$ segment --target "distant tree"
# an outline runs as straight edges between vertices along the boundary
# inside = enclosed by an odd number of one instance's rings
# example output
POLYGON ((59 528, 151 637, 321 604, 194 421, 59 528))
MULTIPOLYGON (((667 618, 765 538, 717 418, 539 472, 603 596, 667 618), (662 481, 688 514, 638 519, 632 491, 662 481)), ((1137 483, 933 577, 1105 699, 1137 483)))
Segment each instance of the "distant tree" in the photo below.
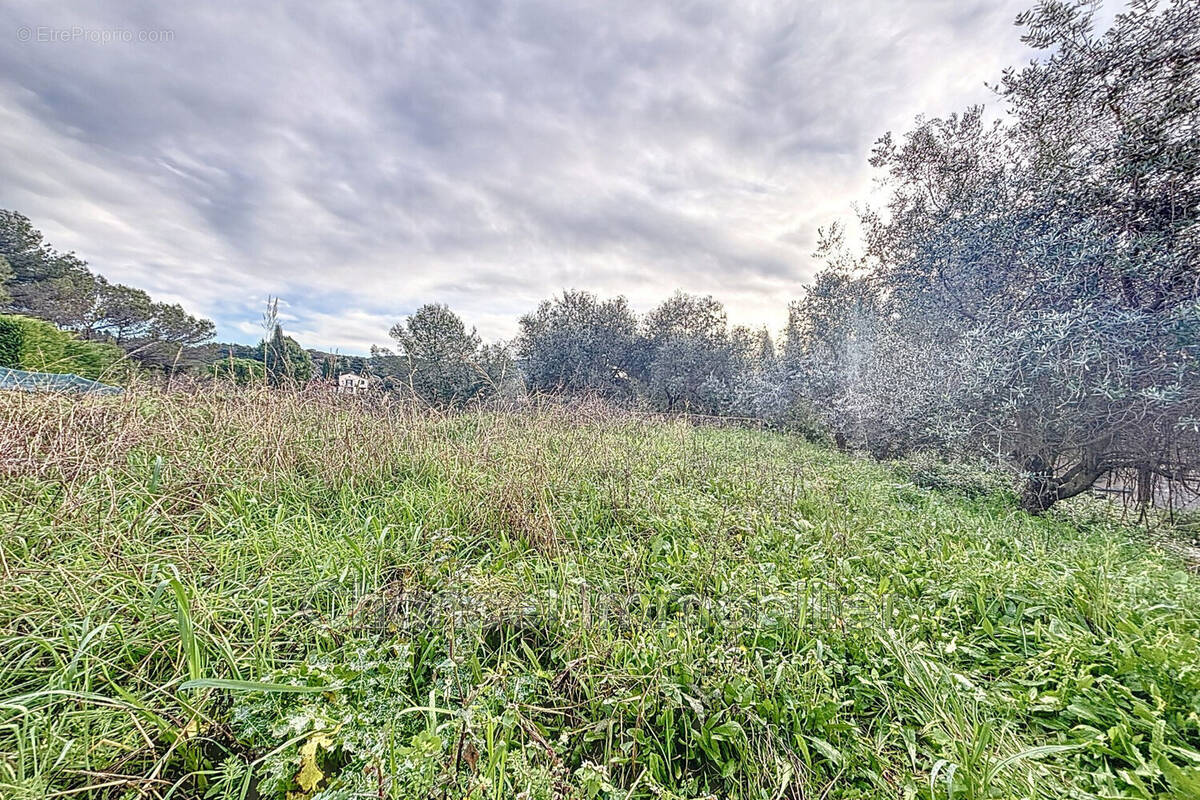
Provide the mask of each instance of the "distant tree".
POLYGON ((753 355, 754 367, 761 371, 767 371, 778 365, 778 354, 774 339, 765 325, 754 331, 752 340, 754 348, 753 355))
POLYGON ((78 328, 93 303, 95 292, 95 279, 84 262, 72 253, 60 253, 49 246, 29 219, 17 212, 0 209, 0 254, 9 264, 11 274, 6 283, 7 311, 50 321, 61 327, 78 328))
POLYGON ((7 258, 0 253, 0 308, 8 307, 12 299, 8 284, 12 281, 15 276, 15 272, 7 258))
POLYGON ((646 316, 643 326, 648 358, 648 398, 654 406, 666 411, 688 410, 712 414, 722 413, 729 403, 733 388, 733 355, 723 306, 712 297, 698 297, 678 292, 646 316))
POLYGON ((542 302, 535 311, 522 317, 515 350, 531 390, 575 395, 594 394, 615 399, 634 397, 644 366, 636 318, 623 297, 601 301, 593 294, 582 291, 564 291, 561 295, 542 302))
POLYGON ((817 426, 811 413, 811 407, 790 381, 782 359, 769 332, 765 327, 754 330, 740 326, 731 331, 731 376, 732 389, 728 396, 727 413, 733 416, 754 419, 775 428, 796 430, 816 439, 817 426))
POLYGON ((150 328, 155 312, 155 306, 148 294, 141 290, 118 284, 111 284, 103 278, 97 278, 95 303, 82 331, 94 339, 98 335, 108 335, 118 345, 144 341, 150 333, 150 328))
POLYGON ((734 384, 750 376, 773 372, 778 367, 778 358, 773 338, 766 326, 756 329, 739 325, 731 329, 729 335, 730 370, 734 384))
POLYGON ((837 226, 819 232, 817 257, 827 262, 799 300, 790 305, 781 361, 790 388, 807 399, 811 414, 825 425, 839 446, 866 449, 878 457, 897 457, 919 446, 917 433, 931 420, 918 400, 929 397, 931 388, 922 382, 921 358, 902 345, 903 337, 897 336, 886 322, 870 278, 844 245, 844 230, 837 226), (901 388, 915 386, 915 391, 904 393, 901 388))
POLYGON ((336 380, 338 376, 345 371, 342 367, 342 360, 337 354, 320 352, 309 349, 308 352, 314 363, 316 369, 316 373, 322 380, 336 380))
POLYGON ((275 322, 271 337, 262 341, 260 345, 261 360, 264 364, 268 380, 274 385, 303 385, 311 379, 314 371, 314 366, 311 358, 295 339, 285 335, 281 324, 275 322))
POLYGON ((117 341, 121 347, 145 366, 167 370, 195 368, 208 362, 208 350, 200 346, 213 337, 216 328, 211 321, 188 315, 179 304, 151 303, 151 317, 133 334, 127 331, 125 337, 117 341))
POLYGON ((462 320, 444 304, 425 304, 403 322, 393 326, 389 334, 398 344, 397 360, 403 373, 398 376, 416 396, 433 405, 448 406, 470 400, 488 391, 487 375, 481 364, 481 340, 472 328, 469 332, 462 320))
MULTIPOLYGON (((86 268, 83 263, 78 261, 56 276, 34 281, 25 282, 18 280, 10 284, 8 292, 11 297, 8 309, 16 313, 49 321, 62 328, 84 332, 96 301, 97 285, 96 279, 86 268)), ((65 261, 75 258, 70 256, 61 258, 65 261)))
POLYGON ((73 255, 56 252, 44 241, 43 236, 24 215, 14 211, 0 209, 0 253, 6 258, 12 271, 11 283, 28 284, 61 277, 81 266, 82 262, 73 255))
POLYGON ((308 352, 317 367, 317 373, 322 379, 335 380, 343 373, 351 373, 359 375, 369 374, 369 370, 366 358, 359 356, 352 356, 309 349, 308 352))
POLYGON ((485 394, 507 401, 517 400, 525 395, 525 384, 511 347, 507 342, 497 342, 485 345, 479 350, 478 362, 486 387, 485 394))
POLYGON ((384 387, 390 390, 403 390, 407 388, 406 377, 406 366, 396 354, 389 348, 372 345, 370 351, 370 355, 366 363, 366 369, 372 375, 380 379, 384 387))
POLYGON ((211 353, 210 362, 231 358, 245 358, 253 360, 260 359, 261 351, 259 346, 239 343, 217 343, 207 346, 211 353))

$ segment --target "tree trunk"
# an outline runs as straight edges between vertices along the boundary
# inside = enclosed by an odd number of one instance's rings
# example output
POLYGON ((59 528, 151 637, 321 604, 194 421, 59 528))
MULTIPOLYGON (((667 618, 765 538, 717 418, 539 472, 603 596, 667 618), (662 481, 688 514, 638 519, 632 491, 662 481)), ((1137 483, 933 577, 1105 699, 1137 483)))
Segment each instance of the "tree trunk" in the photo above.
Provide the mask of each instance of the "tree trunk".
POLYGON ((1040 515, 1050 508, 1058 499, 1058 482, 1054 475, 1053 470, 1040 456, 1034 456, 1027 460, 1025 464, 1026 474, 1025 483, 1020 496, 1020 507, 1031 514, 1040 515))
POLYGON ((1055 474, 1053 463, 1037 455, 1029 457, 1024 463, 1026 477, 1020 498, 1020 507, 1033 515, 1041 515, 1059 501, 1073 497, 1089 489, 1110 468, 1099 455, 1089 454, 1077 465, 1069 469, 1060 476, 1055 474))
POLYGON ((1138 466, 1137 475, 1136 498, 1138 505, 1145 507, 1149 506, 1153 499, 1153 472, 1150 464, 1142 464, 1138 466))

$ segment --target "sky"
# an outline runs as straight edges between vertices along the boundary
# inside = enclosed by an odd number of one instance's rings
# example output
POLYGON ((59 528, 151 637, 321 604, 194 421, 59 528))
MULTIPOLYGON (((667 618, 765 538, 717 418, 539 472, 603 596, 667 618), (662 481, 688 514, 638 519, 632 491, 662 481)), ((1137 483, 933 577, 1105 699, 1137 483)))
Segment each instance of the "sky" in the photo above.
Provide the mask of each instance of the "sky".
POLYGON ((1012 20, 1030 0, 662 2, 610 0, 367 2, 275 3, 0 0, 0 206, 28 215, 55 248, 75 251, 98 272, 216 321, 220 340, 258 341, 267 296, 280 296, 284 329, 307 347, 358 354, 387 341, 387 329, 425 302, 445 302, 488 339, 514 336, 519 316, 565 287, 627 297, 637 311, 647 311, 676 290, 715 296, 726 305, 731 323, 778 328, 818 266, 812 256, 818 228, 849 219, 872 192, 871 145, 883 132, 907 130, 918 113, 937 117, 979 102, 997 105, 989 89, 1004 68, 1030 59, 1012 20))

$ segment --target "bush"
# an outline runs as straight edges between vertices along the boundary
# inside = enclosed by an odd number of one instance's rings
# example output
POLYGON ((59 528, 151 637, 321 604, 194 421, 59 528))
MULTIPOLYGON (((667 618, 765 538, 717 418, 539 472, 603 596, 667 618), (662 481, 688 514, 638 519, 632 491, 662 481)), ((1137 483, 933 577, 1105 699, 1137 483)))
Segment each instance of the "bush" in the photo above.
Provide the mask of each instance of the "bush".
POLYGON ((930 453, 924 452, 894 463, 896 471, 920 488, 952 493, 969 498, 1000 494, 1012 495, 1012 481, 1010 476, 1000 470, 975 462, 953 461, 943 460, 930 453))
POLYGON ((211 377, 221 379, 229 379, 240 385, 246 385, 254 383, 260 383, 265 380, 266 372, 264 363, 254 359, 234 357, 217 361, 207 367, 207 374, 211 377))
POLYGON ((0 316, 0 367, 15 368, 20 367, 21 335, 21 327, 19 322, 14 318, 7 316, 0 316))
POLYGON ((48 322, 18 315, 0 316, 0 365, 36 372, 68 373, 91 379, 111 378, 120 370, 118 366, 125 356, 120 348, 110 343, 78 340, 73 333, 61 330, 48 322))

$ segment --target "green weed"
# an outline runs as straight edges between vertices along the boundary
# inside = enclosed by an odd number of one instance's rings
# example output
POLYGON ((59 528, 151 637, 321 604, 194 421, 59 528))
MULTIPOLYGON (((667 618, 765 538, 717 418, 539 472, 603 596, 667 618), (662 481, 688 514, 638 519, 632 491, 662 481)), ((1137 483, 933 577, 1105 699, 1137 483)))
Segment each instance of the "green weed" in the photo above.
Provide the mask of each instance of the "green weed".
POLYGON ((1098 519, 1086 525, 1019 514, 1002 491, 947 493, 784 434, 644 420, 591 406, 439 415, 349 398, 253 390, 75 399, 8 393, 0 402, 0 797, 315 798, 854 798, 1195 797, 1200 776, 1200 580, 1132 529, 1098 519))

